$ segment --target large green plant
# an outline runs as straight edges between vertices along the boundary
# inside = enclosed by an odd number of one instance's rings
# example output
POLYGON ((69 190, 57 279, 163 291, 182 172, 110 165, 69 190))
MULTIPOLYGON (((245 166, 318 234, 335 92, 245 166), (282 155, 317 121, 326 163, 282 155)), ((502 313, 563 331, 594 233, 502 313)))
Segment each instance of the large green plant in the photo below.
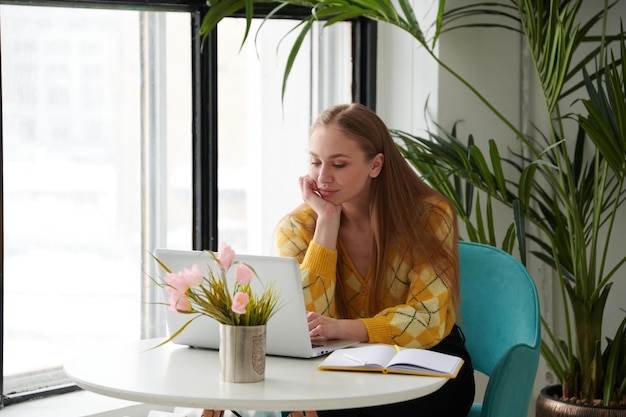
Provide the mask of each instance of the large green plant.
MULTIPOLYGON (((605 405, 623 398, 626 386, 626 319, 622 320, 615 334, 603 345, 602 324, 606 301, 617 272, 626 260, 626 256, 609 265, 608 249, 623 237, 613 233, 625 195, 624 184, 626 173, 626 116, 625 71, 622 63, 626 55, 623 35, 590 37, 589 32, 594 25, 603 24, 610 6, 598 3, 601 10, 586 21, 579 21, 581 1, 541 2, 520 0, 516 5, 517 14, 507 13, 506 17, 516 24, 509 29, 521 28, 528 45, 545 101, 546 117, 550 122, 546 132, 537 130, 530 135, 517 135, 524 145, 524 153, 505 158, 493 139, 485 153, 470 140, 465 145, 451 133, 445 131, 422 138, 401 132, 394 132, 404 142, 403 153, 438 188, 453 200, 474 239, 494 243, 495 236, 490 208, 493 199, 511 208, 513 221, 502 245, 512 251, 513 235, 517 232, 522 258, 526 250, 526 238, 535 242, 539 249, 532 253, 554 268, 563 301, 567 335, 560 341, 545 321, 542 354, 563 385, 564 396, 580 397, 590 402, 600 398, 605 405), (575 103, 579 101, 585 105, 582 113, 562 106, 562 102, 575 103), (592 50, 575 63, 574 57, 585 42, 592 50), (613 39, 619 39, 617 55, 607 52, 606 45, 613 39), (511 178, 505 177, 503 163, 518 173, 511 178), (523 225, 527 222, 533 223, 537 232, 529 233, 523 225), (581 82, 564 92, 564 86, 577 78, 581 82), (482 204, 475 196, 483 196, 487 204, 482 204)), ((464 17, 478 15, 494 8, 489 4, 479 4, 450 11, 457 23, 464 17)))
MULTIPOLYGON (((472 3, 446 11, 444 0, 440 0, 433 38, 428 42, 408 0, 368 0, 283 0, 276 8, 292 5, 307 7, 311 13, 299 23, 299 36, 294 44, 286 66, 283 90, 302 41, 315 21, 324 20, 327 25, 356 18, 366 18, 394 25, 411 34, 441 67, 461 82, 491 111, 499 118, 524 145, 523 152, 506 157, 493 139, 485 151, 474 145, 471 137, 467 144, 456 138, 455 131, 440 130, 424 138, 399 131, 391 131, 399 140, 405 156, 438 189, 450 198, 466 226, 470 239, 495 244, 497 232, 491 206, 494 200, 511 209, 511 224, 504 232, 503 248, 512 252, 517 241, 522 260, 526 259, 527 238, 539 248, 532 253, 553 267, 563 299, 567 335, 560 341, 545 321, 542 354, 561 382, 565 396, 579 396, 590 401, 599 397, 606 404, 623 397, 626 386, 626 318, 612 337, 603 342, 601 331, 606 300, 617 272, 626 260, 626 256, 609 265, 607 248, 619 238, 613 232, 619 209, 625 198, 624 187, 626 172, 626 95, 624 90, 625 72, 622 62, 626 57, 623 35, 607 36, 604 29, 606 16, 613 4, 598 2, 599 12, 582 22, 580 15, 581 0, 512 0, 507 3, 472 3), (443 31, 477 25, 503 28, 520 32, 527 42, 544 98, 548 128, 525 135, 464 78, 438 58, 433 45, 443 31), (562 103, 584 103, 584 113, 561 107, 562 103), (607 52, 607 45, 614 40, 620 40, 617 55, 607 52), (517 174, 510 178, 504 175, 506 164, 517 174), (591 29, 602 26, 601 35, 591 36, 591 29), (480 19, 487 16, 498 20, 481 24, 480 19), (535 232, 528 232, 525 224, 535 224, 535 232), (589 52, 581 54, 583 44, 589 52)), ((219 0, 211 3, 201 31, 205 36, 224 17, 244 8, 249 23, 257 3, 270 3, 264 0, 219 0)), ((276 9, 264 15, 270 18, 276 9)))

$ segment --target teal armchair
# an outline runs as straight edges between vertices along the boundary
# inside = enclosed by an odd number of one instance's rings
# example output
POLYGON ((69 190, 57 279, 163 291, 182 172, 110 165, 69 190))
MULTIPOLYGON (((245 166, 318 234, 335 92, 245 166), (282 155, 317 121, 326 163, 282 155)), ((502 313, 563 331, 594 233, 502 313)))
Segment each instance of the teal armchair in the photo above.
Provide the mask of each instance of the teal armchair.
POLYGON ((536 287, 526 268, 516 259, 507 253, 495 247, 471 242, 461 242, 459 248, 461 275, 461 317, 459 323, 466 337, 466 346, 471 356, 474 368, 489 377, 483 401, 473 405, 468 417, 527 417, 540 354, 540 313, 536 287))

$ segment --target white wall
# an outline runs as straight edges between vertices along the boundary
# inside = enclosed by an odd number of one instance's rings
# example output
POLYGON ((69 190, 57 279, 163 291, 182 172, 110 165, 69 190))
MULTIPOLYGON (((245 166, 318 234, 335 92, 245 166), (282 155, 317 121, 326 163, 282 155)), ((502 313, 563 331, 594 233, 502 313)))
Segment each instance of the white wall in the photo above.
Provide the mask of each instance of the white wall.
MULTIPOLYGON (((427 99, 430 118, 448 129, 459 120, 459 137, 464 141, 471 132, 479 146, 484 146, 492 138, 498 141, 500 150, 509 148, 516 150, 519 146, 512 133, 481 104, 471 92, 436 64, 410 35, 388 25, 380 24, 379 29, 379 62, 377 111, 390 127, 416 134, 422 133, 426 125, 424 110, 427 99)), ((487 29, 472 29, 444 34, 439 41, 438 57, 471 83, 508 118, 525 130, 529 129, 528 116, 537 123, 546 123, 538 117, 544 114, 542 98, 536 85, 532 66, 525 57, 525 45, 519 35, 501 30, 487 29)), ((549 321, 560 319, 553 316, 553 299, 558 296, 550 270, 532 259, 528 267, 537 284, 543 316, 549 321)), ((620 307, 625 309, 626 285, 622 272, 609 297, 605 326, 612 335, 623 317, 620 307)), ((413 4, 418 20, 428 27, 428 14, 432 12, 432 3, 415 0, 413 4)), ((542 360, 537 375, 535 394, 547 384, 556 382, 542 360)), ((608 25, 614 32, 619 30, 618 16, 626 16, 626 3, 622 1, 611 15, 615 18, 608 25)), ((583 11, 598 10, 596 2, 587 2, 583 4, 583 11)), ((501 221, 510 222, 508 210, 500 210, 501 221)), ((534 397, 528 415, 534 415, 534 397)), ((623 250, 615 248, 615 255, 623 256, 623 250)), ((449 1, 448 7, 452 7, 461 0, 449 1)), ((617 224, 616 230, 624 229, 617 224)), ((479 379, 479 386, 485 382, 479 379)))

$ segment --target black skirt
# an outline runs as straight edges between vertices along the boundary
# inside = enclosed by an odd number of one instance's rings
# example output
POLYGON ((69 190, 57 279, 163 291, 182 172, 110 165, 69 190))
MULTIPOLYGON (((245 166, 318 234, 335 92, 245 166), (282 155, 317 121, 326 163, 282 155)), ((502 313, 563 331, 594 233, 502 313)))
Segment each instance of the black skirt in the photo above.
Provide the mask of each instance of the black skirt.
POLYGON ((474 400, 475 390, 474 372, 470 356, 465 347, 465 338, 460 328, 456 324, 450 334, 437 345, 431 348, 431 350, 445 353, 461 357, 465 362, 456 378, 448 380, 439 390, 427 396, 407 401, 378 406, 354 409, 317 411, 320 417, 379 417, 396 416, 461 417, 465 417, 469 411, 474 400))

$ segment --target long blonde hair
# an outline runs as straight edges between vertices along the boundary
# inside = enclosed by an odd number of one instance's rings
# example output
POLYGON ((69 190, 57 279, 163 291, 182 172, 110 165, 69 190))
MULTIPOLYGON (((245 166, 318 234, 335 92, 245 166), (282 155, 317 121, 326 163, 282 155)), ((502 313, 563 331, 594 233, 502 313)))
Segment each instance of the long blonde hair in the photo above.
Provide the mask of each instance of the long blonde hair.
MULTIPOLYGON (((380 152, 384 155, 384 164, 379 176, 372 181, 370 207, 371 226, 373 233, 372 264, 370 265, 373 290, 369 292, 368 308, 371 316, 383 309, 382 299, 390 249, 405 245, 430 262, 435 271, 444 281, 450 290, 453 302, 457 310, 460 302, 458 252, 458 229, 456 216, 452 206, 448 201, 449 211, 444 212, 439 205, 435 205, 431 201, 447 201, 444 197, 420 178, 403 157, 393 140, 385 123, 370 109, 363 105, 354 103, 333 106, 322 112, 311 127, 311 132, 321 126, 332 126, 341 130, 356 141, 370 159, 380 152), (453 245, 445 246, 434 232, 429 233, 425 216, 433 211, 450 221, 453 245)), ((348 317, 348 308, 344 290, 342 277, 338 275, 335 299, 337 317, 348 317)), ((341 264, 336 271, 342 271, 341 264)))

